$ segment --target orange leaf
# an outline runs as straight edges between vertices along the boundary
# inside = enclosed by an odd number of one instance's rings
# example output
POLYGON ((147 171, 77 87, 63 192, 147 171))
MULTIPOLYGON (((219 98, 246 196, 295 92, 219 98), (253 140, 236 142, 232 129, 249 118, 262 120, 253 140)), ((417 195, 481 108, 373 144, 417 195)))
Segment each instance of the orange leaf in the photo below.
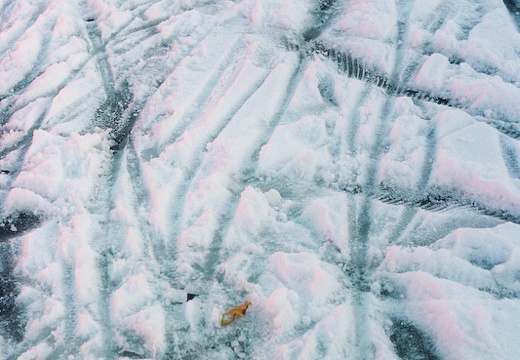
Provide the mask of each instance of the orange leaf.
POLYGON ((247 301, 242 304, 233 308, 233 309, 229 310, 222 315, 221 324, 221 326, 225 326, 230 324, 231 323, 235 320, 235 316, 241 317, 246 314, 248 307, 253 304, 252 303, 248 301, 247 301))

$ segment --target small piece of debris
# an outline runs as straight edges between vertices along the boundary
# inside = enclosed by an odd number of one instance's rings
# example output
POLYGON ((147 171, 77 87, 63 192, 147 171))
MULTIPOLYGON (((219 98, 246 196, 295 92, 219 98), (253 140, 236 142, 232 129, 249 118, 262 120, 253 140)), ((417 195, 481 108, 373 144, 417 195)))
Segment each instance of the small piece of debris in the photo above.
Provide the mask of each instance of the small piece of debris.
POLYGON ((233 308, 222 315, 221 324, 221 326, 225 326, 230 324, 231 323, 235 320, 235 316, 241 317, 245 315, 248 308, 252 303, 248 301, 247 301, 242 304, 233 308))

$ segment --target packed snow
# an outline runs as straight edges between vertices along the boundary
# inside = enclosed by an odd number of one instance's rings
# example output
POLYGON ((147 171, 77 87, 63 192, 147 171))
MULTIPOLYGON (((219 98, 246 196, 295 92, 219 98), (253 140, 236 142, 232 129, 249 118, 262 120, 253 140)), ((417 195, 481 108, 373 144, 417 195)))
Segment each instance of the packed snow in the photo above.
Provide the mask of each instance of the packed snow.
POLYGON ((288 0, 131 0, 0 0, 0 359, 516 359, 520 357, 520 19, 519 1, 477 0, 288 0), (222 313, 246 301, 252 302, 246 313, 225 327, 221 323, 222 313))

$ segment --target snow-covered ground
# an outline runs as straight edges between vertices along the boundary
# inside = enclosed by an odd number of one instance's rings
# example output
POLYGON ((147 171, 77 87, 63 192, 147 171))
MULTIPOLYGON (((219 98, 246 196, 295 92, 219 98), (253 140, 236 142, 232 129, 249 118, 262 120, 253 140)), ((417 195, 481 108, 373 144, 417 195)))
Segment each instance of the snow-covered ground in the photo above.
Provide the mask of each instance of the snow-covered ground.
POLYGON ((0 359, 508 359, 520 359, 520 5, 518 1, 475 0, 0 0, 0 359), (253 303, 246 315, 225 328, 219 324, 223 312, 246 301, 253 303))

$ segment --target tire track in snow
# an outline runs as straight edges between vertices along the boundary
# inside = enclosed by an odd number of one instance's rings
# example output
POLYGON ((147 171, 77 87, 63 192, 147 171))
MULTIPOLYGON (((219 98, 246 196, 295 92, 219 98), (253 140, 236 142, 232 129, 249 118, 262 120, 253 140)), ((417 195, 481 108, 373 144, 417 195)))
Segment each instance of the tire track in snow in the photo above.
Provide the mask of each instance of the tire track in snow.
POLYGON ((499 132, 503 135, 513 140, 520 140, 520 123, 508 120, 502 120, 485 117, 479 116, 473 116, 474 119, 480 122, 483 122, 487 124, 491 127, 499 132))
MULTIPOLYGON (((119 29, 113 32, 108 36, 103 44, 104 49, 110 43, 117 40, 119 35, 120 35, 133 23, 136 18, 142 18, 147 9, 143 9, 139 11, 135 11, 135 10, 129 10, 132 14, 129 20, 120 26, 119 29)), ((96 5, 89 5, 88 0, 83 0, 81 5, 85 10, 86 14, 84 20, 88 23, 96 23, 96 27, 98 32, 99 39, 102 39, 101 32, 97 24, 98 20, 94 14, 98 11, 91 8, 96 5)))
MULTIPOLYGON (((4 106, 0 110, 2 117, 2 124, 10 119, 13 114, 37 100, 44 98, 54 98, 73 80, 77 78, 83 71, 93 58, 98 59, 99 53, 99 49, 91 54, 76 67, 70 71, 69 76, 61 83, 55 86, 47 93, 41 94, 36 98, 30 98, 19 100, 19 96, 24 95, 22 91, 41 75, 45 73, 45 69, 38 71, 34 70, 33 76, 23 80, 26 82, 25 86, 15 90, 6 98, 9 102, 4 102, 4 106)), ((87 23, 87 36, 91 43, 100 43, 101 40, 96 38, 95 32, 91 33, 88 29, 92 27, 92 24, 87 23)), ((82 103, 89 99, 91 94, 87 94, 68 106, 69 109, 77 108, 78 104, 82 103)), ((99 69, 102 65, 104 69, 101 73, 102 81, 103 83, 103 72, 111 71, 108 63, 99 65, 101 63, 97 59, 99 69)), ((105 83, 105 91, 106 93, 107 87, 105 83)), ((49 64, 50 67, 55 64, 49 64)))
MULTIPOLYGON (((471 32, 475 27, 482 23, 482 19, 491 11, 493 10, 493 5, 489 6, 488 2, 481 0, 477 0, 470 2, 473 6, 472 12, 466 12, 463 21, 466 20, 462 24, 458 23, 461 27, 461 31, 456 36, 458 42, 463 42, 468 40, 471 32)), ((503 81, 516 87, 520 87, 519 86, 517 81, 504 81, 500 74, 500 70, 491 64, 483 64, 479 62, 467 62, 480 73, 495 77, 495 76, 500 77, 503 81)), ((465 56, 459 56, 450 51, 450 53, 445 55, 449 58, 450 63, 458 65, 467 61, 465 56)))
POLYGON ((166 250, 164 246, 165 241, 160 233, 152 229, 146 218, 150 211, 151 207, 151 201, 149 192, 148 192, 146 183, 143 177, 142 165, 135 148, 132 138, 130 137, 124 151, 126 167, 131 183, 133 192, 137 202, 134 206, 134 210, 139 220, 138 227, 141 234, 145 237, 144 241, 145 245, 145 256, 156 260, 163 265, 163 269, 169 272, 169 266, 164 266, 172 259, 168 259, 166 250))
MULTIPOLYGON (((347 116, 348 122, 348 130, 342 138, 341 151, 342 155, 354 158, 358 155, 357 140, 361 119, 361 115, 360 110, 367 100, 370 94, 373 90, 373 85, 369 82, 364 84, 355 102, 355 104, 347 116)), ((347 241, 351 243, 357 239, 359 231, 357 209, 357 191, 352 188, 353 192, 346 198, 348 233, 348 237, 347 241)), ((341 60, 338 64, 340 65, 339 70, 346 72, 349 77, 355 72, 354 69, 356 66, 350 57, 348 57, 344 54, 340 54, 341 60)), ((352 264, 349 264, 347 274, 354 284, 358 284, 363 280, 359 277, 363 274, 360 268, 358 271, 352 269, 352 264)), ((359 170, 352 176, 357 179, 359 170)), ((341 163, 346 162, 341 160, 341 163)))
POLYGON ((63 329, 63 344, 65 348, 61 349, 58 347, 53 350, 57 357, 70 356, 77 353, 79 345, 76 335, 78 312, 77 313, 76 294, 76 284, 75 269, 74 265, 75 261, 74 259, 61 259, 61 265, 63 269, 63 293, 61 294, 63 303, 65 309, 63 329))
MULTIPOLYGON (((7 16, 11 13, 12 8, 15 2, 15 0, 11 0, 9 1, 4 1, 2 4, 0 12, 0 24, 5 24, 7 16)), ((6 29, 1 28, 0 32, 1 31, 5 31, 6 29)), ((1 62, 1 58, 0 60, 1 62)))
MULTIPOLYGON (((357 215, 354 238, 351 239, 351 260, 350 267, 353 285, 355 289, 354 297, 354 315, 356 327, 356 351, 358 356, 365 354, 374 353, 369 339, 370 333, 367 328, 368 318, 368 312, 367 297, 369 290, 368 278, 371 270, 370 260, 368 256, 368 251, 370 239, 370 233, 372 225, 372 199, 361 193, 362 198, 360 208, 354 213, 357 215)), ((365 182, 363 187, 372 192, 376 185, 376 175, 379 163, 384 151, 384 140, 388 132, 388 127, 385 120, 388 120, 393 106, 393 98, 387 97, 384 102, 379 119, 378 129, 371 149, 368 157, 369 161, 365 169, 365 182)))
MULTIPOLYGON (((98 111, 97 118, 99 119, 103 118, 110 117, 109 122, 118 125, 115 130, 120 132, 116 134, 115 139, 119 146, 114 149, 116 153, 124 147, 128 135, 135 120, 135 116, 124 114, 128 107, 131 96, 124 95, 129 93, 124 88, 122 92, 115 90, 113 77, 108 62, 106 55, 100 52, 104 48, 100 41, 100 35, 96 36, 95 32, 90 31, 89 34, 92 41, 97 49, 95 55, 98 59, 99 69, 104 84, 107 100, 102 110, 98 111), (120 121, 123 118, 129 121, 123 124, 114 122, 120 121)), ((67 312, 64 320, 65 334, 64 332, 66 348, 59 347, 53 350, 53 356, 60 356, 64 354, 72 354, 75 352, 74 347, 75 337, 74 333, 76 317, 75 306, 75 297, 74 293, 75 283, 73 272, 73 266, 63 263, 64 291, 63 295, 67 312)), ((111 330, 109 309, 110 305, 109 299, 113 291, 108 284, 110 284, 108 270, 109 267, 108 252, 101 252, 100 261, 101 281, 103 284, 101 291, 100 308, 103 338, 106 340, 106 351, 108 355, 114 351, 110 344, 112 341, 113 335, 111 330)), ((35 128, 39 126, 45 114, 44 114, 36 125, 29 133, 29 138, 35 128)), ((12 222, 14 227, 17 222, 12 222)), ((133 113, 132 108, 129 113, 133 113)), ((19 230, 23 230, 22 225, 19 230)), ((113 185, 108 188, 114 188, 113 185)))
POLYGON ((122 89, 116 90, 114 79, 99 29, 94 21, 89 21, 87 25, 87 31, 93 47, 92 51, 96 57, 99 70, 106 98, 105 102, 97 110, 94 120, 94 124, 103 128, 112 128, 115 144, 112 148, 112 154, 107 165, 108 173, 100 179, 98 187, 105 190, 100 192, 91 207, 90 213, 99 215, 99 224, 102 231, 98 234, 93 234, 90 246, 98 254, 97 265, 100 281, 99 297, 96 302, 98 306, 96 312, 100 316, 98 320, 101 328, 102 338, 104 342, 101 347, 109 360, 116 353, 115 334, 111 321, 111 296, 116 289, 110 278, 110 268, 113 256, 112 250, 115 240, 107 242, 100 241, 108 235, 108 239, 114 239, 113 228, 109 214, 114 207, 115 193, 115 186, 122 158, 122 151, 126 145, 127 138, 136 118, 134 109, 130 109, 130 117, 128 111, 134 96, 130 93, 127 84, 123 84, 122 89))
MULTIPOLYGON (((154 230, 148 220, 148 215, 151 208, 151 200, 142 174, 141 163, 134 146, 131 136, 122 150, 121 168, 118 177, 127 176, 130 183, 132 195, 131 204, 136 220, 134 224, 140 236, 142 243, 142 253, 139 259, 129 259, 139 263, 139 271, 147 273, 149 271, 155 274, 161 286, 156 298, 165 314, 165 336, 167 343, 167 350, 171 345, 172 340, 168 330, 174 326, 173 321, 180 318, 175 314, 182 310, 179 305, 167 297, 171 292, 173 275, 171 265, 171 259, 168 259, 164 246, 165 241, 160 233, 154 230)), ((142 358, 145 354, 152 353, 154 349, 146 348, 142 349, 136 345, 137 350, 131 347, 130 349, 123 345, 109 349, 117 355, 132 358, 142 358)), ((130 343, 143 339, 139 334, 132 334, 135 338, 130 337, 128 328, 124 325, 113 330, 119 332, 116 336, 124 338, 130 343)), ((125 241, 122 237, 110 236, 119 241, 118 247, 125 241)), ((119 259, 117 252, 109 252, 108 256, 119 259)), ((106 269, 110 269, 111 265, 109 261, 114 262, 114 258, 107 261, 106 269)), ((114 282, 108 273, 105 274, 107 281, 114 282)), ((108 291, 106 296, 111 297, 114 291, 108 291)), ((108 228, 116 227, 118 223, 114 222, 108 228)), ((121 281, 112 287, 121 286, 121 281)), ((113 191, 117 191, 115 182, 113 191)), ((114 202, 118 201, 115 196, 114 202)))
MULTIPOLYGON (((332 48, 328 48, 320 42, 315 42, 311 49, 311 53, 316 53, 338 64, 338 69, 348 77, 360 80, 374 85, 384 90, 388 95, 397 97, 402 96, 406 96, 416 100, 431 102, 440 105, 452 106, 447 98, 438 97, 406 86, 399 78, 399 73, 388 76, 366 66, 361 59, 356 58, 347 53, 332 48)), ((404 52, 401 48, 400 52, 404 52)))
MULTIPOLYGON (((364 194, 361 194, 361 204, 358 210, 354 213, 356 217, 355 230, 350 230, 351 240, 351 257, 349 266, 355 291, 353 295, 353 307, 355 330, 355 352, 359 358, 374 353, 373 345, 368 327, 368 299, 370 287, 368 278, 373 269, 368 251, 370 244, 370 234, 372 226, 372 199, 364 194)), ((393 96, 387 96, 382 105, 376 132, 368 157, 369 161, 365 169, 365 178, 363 187, 369 194, 376 189, 376 176, 380 161, 385 151, 384 144, 390 129, 390 117, 394 101, 393 96)), ((409 25, 409 19, 413 3, 403 4, 399 2, 395 5, 398 7, 397 36, 395 41, 396 50, 393 70, 388 79, 389 84, 397 84, 401 82, 405 52, 405 46, 409 25)), ((399 84, 394 92, 400 94, 399 84)), ((361 78, 365 78, 366 74, 361 74, 361 78)), ((361 72, 357 71, 356 78, 361 72)))
MULTIPOLYGON (((6 189, 11 189, 13 183, 14 183, 22 168, 25 157, 31 145, 33 135, 35 130, 39 129, 48 111, 48 107, 42 112, 34 124, 20 140, 11 146, 5 149, 0 152, 0 159, 7 157, 10 154, 16 151, 20 151, 19 160, 12 168, 11 166, 8 170, 2 169, 9 175, 9 179, 6 184, 6 189)), ((5 201, 9 191, 6 191, 5 196, 0 193, 0 214, 5 214, 5 201)), ((22 229, 28 230, 27 226, 15 226, 16 229, 22 229)), ((8 218, 12 215, 8 215, 6 220, 0 220, 0 223, 5 223, 8 218)), ((39 226, 39 221, 35 222, 35 227, 39 226)), ((12 233, 16 233, 15 236, 19 235, 18 230, 17 230, 12 233)), ((12 219, 6 222, 8 223, 12 223, 12 219)), ((37 219, 37 216, 33 217, 37 219)), ((0 234, 1 236, 1 229, 0 234)))
POLYGON ((129 31, 125 32, 124 30, 120 32, 120 36, 118 38, 119 41, 124 40, 125 37, 129 37, 134 36, 138 33, 142 32, 143 31, 150 31, 155 34, 157 31, 156 27, 161 24, 170 19, 170 16, 165 16, 165 17, 148 22, 144 25, 131 28, 129 31))
MULTIPOLYGON (((259 140, 257 145, 255 145, 255 150, 247 161, 243 163, 237 173, 241 175, 243 179, 249 177, 258 167, 259 156, 262 146, 267 143, 277 125, 284 116, 295 93, 297 87, 303 76, 307 62, 301 54, 299 54, 299 61, 293 73, 290 77, 286 95, 279 106, 279 109, 274 116, 267 129, 259 140)), ((243 180, 238 189, 233 189, 236 195, 230 204, 226 207, 227 211, 222 214, 218 222, 221 225, 215 233, 215 236, 210 247, 210 252, 204 261, 205 277, 208 280, 213 278, 215 273, 217 263, 220 259, 221 250, 224 238, 230 226, 240 200, 240 195, 247 185, 243 180)))
MULTIPOLYGON (((48 297, 53 299, 55 304, 59 303, 59 305, 53 305, 51 310, 44 303, 38 315, 40 321, 45 321, 44 318, 49 315, 49 311, 54 311, 58 311, 57 317, 58 321, 46 326, 35 335, 29 336, 24 336, 15 351, 17 352, 16 356, 12 353, 13 358, 26 358, 28 353, 32 353, 42 344, 52 346, 52 350, 45 356, 48 358, 60 358, 76 354, 79 346, 78 338, 76 336, 78 314, 76 300, 75 263, 75 257, 66 258, 64 254, 71 250, 66 248, 72 245, 68 238, 64 243, 62 239, 54 256, 57 264, 60 270, 59 274, 55 274, 58 278, 57 282, 55 287, 50 284, 48 279, 35 277, 24 278, 20 280, 23 285, 39 292, 46 292, 48 297)), ((58 239, 62 235, 57 232, 46 234, 58 239)), ((25 319, 29 324, 36 319, 27 319, 27 314, 25 319)))
POLYGON ((414 359, 437 360, 441 359, 436 352, 435 342, 430 338, 417 326, 411 321, 407 319, 394 317, 391 320, 392 325, 389 331, 389 337, 391 341, 395 346, 396 355, 401 359, 414 359))
POLYGON ((348 116, 349 120, 349 128, 347 133, 345 142, 346 146, 346 150, 350 156, 357 156, 357 136, 358 136, 361 119, 361 115, 359 111, 368 98, 369 94, 373 90, 371 86, 365 84, 362 91, 359 95, 352 110, 348 116))
MULTIPOLYGON (((68 287, 71 274, 69 270, 73 271, 69 261, 65 260, 59 253, 62 248, 55 253, 51 261, 63 271, 52 274, 58 279, 54 280, 32 274, 27 274, 25 270, 17 269, 15 277, 17 284, 22 284, 25 290, 29 289, 39 295, 41 299, 15 299, 15 308, 18 312, 16 321, 23 324, 16 346, 11 346, 11 352, 8 356, 9 359, 29 358, 29 354, 34 354, 38 347, 53 347, 45 358, 61 358, 64 352, 75 353, 77 343, 72 341, 75 328, 70 326, 76 321, 68 316, 75 314, 74 295, 70 299, 71 294, 68 287), (58 321, 42 326, 40 331, 29 336, 25 335, 26 326, 30 327, 44 321, 52 312, 58 321), (31 314, 23 314, 21 310, 26 310, 27 306, 31 314), (52 298, 50 303, 42 300, 52 298)), ((0 253, 1 257, 11 254, 12 258, 16 258, 23 263, 28 260, 23 258, 23 249, 26 245, 26 239, 18 239, 16 243, 15 252, 0 253)), ((57 231, 49 231, 45 235, 54 239, 60 237, 57 231)), ((40 269, 44 272, 49 267, 40 269)))
POLYGON ((470 209, 464 208, 458 208, 453 210, 446 210, 445 213, 440 213, 444 218, 441 226, 430 226, 424 223, 424 219, 434 214, 427 211, 418 212, 412 223, 407 230, 406 234, 402 236, 398 245, 405 247, 415 247, 428 246, 445 237, 454 231, 460 228, 469 228, 482 229, 496 227, 504 222, 491 217, 483 216, 476 216, 470 209))
POLYGON ((296 92, 297 87, 304 75, 305 70, 308 64, 308 60, 300 53, 298 53, 298 63, 296 69, 290 78, 287 88, 287 93, 279 109, 274 116, 271 122, 269 122, 267 131, 265 131, 263 136, 260 140, 259 143, 251 157, 250 162, 251 166, 249 168, 242 172, 242 177, 245 179, 253 174, 257 168, 262 147, 267 144, 274 131, 288 110, 290 103, 296 92))

